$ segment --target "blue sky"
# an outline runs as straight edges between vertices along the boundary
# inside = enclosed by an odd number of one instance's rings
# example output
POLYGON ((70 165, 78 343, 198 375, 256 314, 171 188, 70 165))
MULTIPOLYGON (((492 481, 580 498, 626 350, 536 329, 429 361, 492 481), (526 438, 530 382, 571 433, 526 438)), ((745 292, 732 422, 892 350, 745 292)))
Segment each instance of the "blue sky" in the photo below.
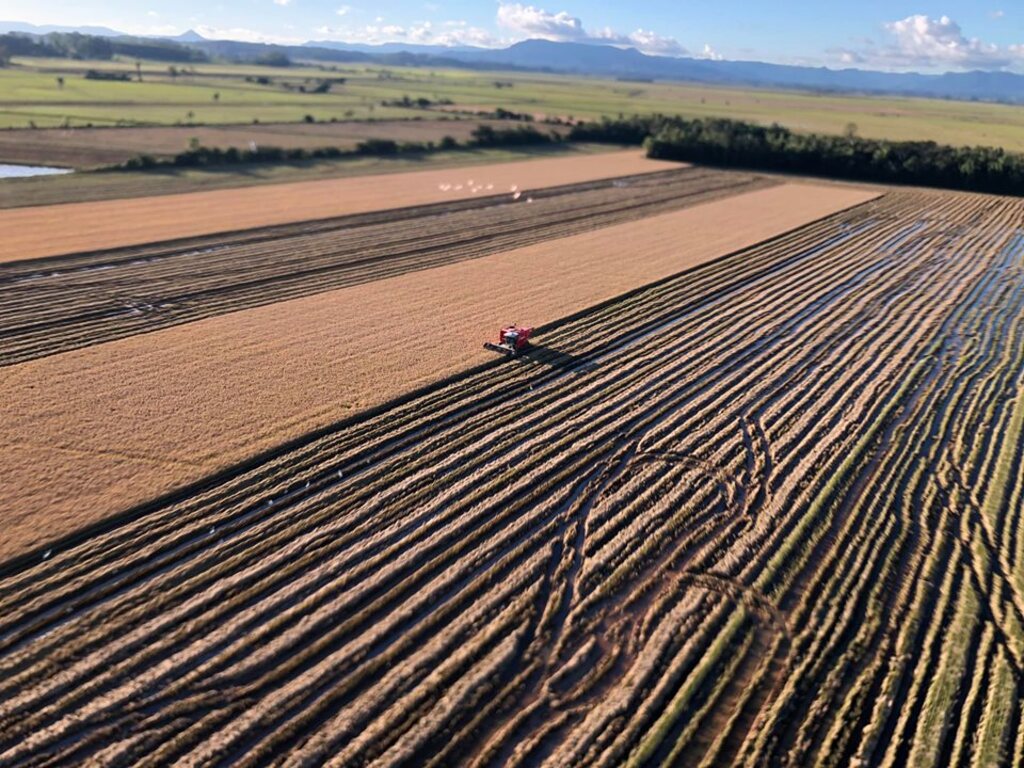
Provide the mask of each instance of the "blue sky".
POLYGON ((1024 7, 1018 12, 1010 3, 951 0, 933 7, 932 1, 864 0, 837 3, 823 0, 641 0, 630 1, 536 0, 532 3, 489 0, 179 0, 172 2, 133 0, 0 0, 0 20, 63 25, 99 24, 137 34, 172 34, 192 28, 209 37, 290 42, 324 39, 373 43, 390 41, 497 46, 532 37, 630 45, 650 53, 765 60, 788 63, 931 71, 980 68, 1024 70, 1024 7))

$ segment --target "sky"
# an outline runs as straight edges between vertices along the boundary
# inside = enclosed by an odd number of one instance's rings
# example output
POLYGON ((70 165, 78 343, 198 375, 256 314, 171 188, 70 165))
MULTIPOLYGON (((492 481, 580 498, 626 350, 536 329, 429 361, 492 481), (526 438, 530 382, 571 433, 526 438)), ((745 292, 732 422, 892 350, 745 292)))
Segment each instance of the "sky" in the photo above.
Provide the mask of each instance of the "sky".
POLYGON ((290 43, 324 40, 371 43, 393 42, 496 47, 531 38, 632 46, 650 54, 768 61, 781 63, 892 70, 945 71, 1000 68, 1024 73, 1024 3, 960 0, 904 2, 900 0, 673 0, 537 0, 533 3, 502 0, 177 0, 170 2, 123 0, 0 0, 0 20, 46 25, 100 25, 133 34, 173 35, 191 28, 209 38, 290 43))

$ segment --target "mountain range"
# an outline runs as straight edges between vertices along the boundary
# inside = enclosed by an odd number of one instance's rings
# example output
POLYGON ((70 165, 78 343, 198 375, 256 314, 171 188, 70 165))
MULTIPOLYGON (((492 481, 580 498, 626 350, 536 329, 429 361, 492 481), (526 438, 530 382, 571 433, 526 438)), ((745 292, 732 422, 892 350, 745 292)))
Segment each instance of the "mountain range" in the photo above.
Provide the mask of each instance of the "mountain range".
MULTIPOLYGON (((252 62, 270 52, 282 52, 294 59, 377 62, 384 65, 448 66, 493 70, 504 69, 531 70, 633 80, 664 80, 726 85, 781 88, 833 92, 844 92, 1024 103, 1024 75, 1003 71, 977 71, 928 74, 784 65, 753 61, 728 61, 647 55, 635 49, 593 44, 528 40, 500 49, 437 46, 396 43, 373 45, 332 41, 311 41, 301 45, 275 45, 225 40, 209 40, 191 29, 182 35, 160 38, 204 51, 211 56, 252 62)), ((108 37, 121 36, 117 31, 104 27, 40 27, 18 22, 0 22, 0 32, 11 31, 40 35, 52 32, 77 32, 108 37)))
POLYGON ((103 37, 114 37, 125 36, 124 33, 102 26, 71 26, 49 25, 36 25, 23 22, 9 21, 0 21, 0 33, 13 32, 36 35, 42 35, 52 33, 77 33, 103 37))

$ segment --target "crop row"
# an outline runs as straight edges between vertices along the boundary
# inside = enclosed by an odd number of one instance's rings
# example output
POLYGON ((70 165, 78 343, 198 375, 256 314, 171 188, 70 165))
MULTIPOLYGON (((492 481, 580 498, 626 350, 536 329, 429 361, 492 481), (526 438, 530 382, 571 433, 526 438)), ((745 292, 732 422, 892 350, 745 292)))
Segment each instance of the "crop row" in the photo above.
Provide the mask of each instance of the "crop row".
POLYGON ((688 168, 646 175, 572 185, 532 192, 515 202, 510 193, 429 206, 197 238, 173 242, 0 265, 0 365, 10 365, 43 356, 225 313, 470 259, 678 209, 772 184, 769 180, 749 175, 688 168))
POLYGON ((550 765, 740 764, 1011 765, 1023 760, 1024 610, 1020 581, 1022 371, 1024 359, 1024 207, 1017 201, 962 194, 902 190, 622 298, 543 334, 536 352, 513 363, 496 363, 282 453, 266 463, 0 578, 0 764, 190 762, 259 765, 268 763, 550 765))

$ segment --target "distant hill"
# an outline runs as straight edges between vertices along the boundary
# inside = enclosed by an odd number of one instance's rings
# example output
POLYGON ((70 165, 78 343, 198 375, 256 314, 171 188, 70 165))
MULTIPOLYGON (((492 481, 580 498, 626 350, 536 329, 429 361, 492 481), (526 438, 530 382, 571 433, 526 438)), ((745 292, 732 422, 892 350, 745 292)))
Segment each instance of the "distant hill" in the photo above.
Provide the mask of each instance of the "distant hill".
POLYGON ((192 29, 189 30, 177 36, 163 38, 165 39, 181 43, 196 43, 203 42, 207 39, 192 29))
POLYGON ((35 25, 23 22, 9 21, 0 21, 0 33, 15 32, 37 35, 43 35, 51 33, 70 33, 74 32, 101 37, 112 37, 125 36, 125 33, 101 26, 83 26, 79 27, 48 25, 35 25))
MULTIPOLYGON (((897 73, 865 70, 791 66, 752 61, 720 61, 647 55, 635 49, 605 45, 528 40, 500 49, 391 43, 375 45, 337 41, 311 41, 303 45, 279 45, 207 39, 192 29, 178 36, 157 38, 201 52, 208 57, 251 62, 265 59, 270 54, 283 54, 291 59, 331 62, 367 62, 390 66, 458 67, 485 70, 534 70, 613 78, 696 82, 710 84, 811 90, 818 92, 853 92, 881 95, 921 96, 962 100, 979 100, 1024 104, 1024 76, 1004 71, 976 71, 939 74, 897 73)), ((74 27, 38 26, 20 22, 0 22, 0 33, 10 31, 42 37, 51 32, 75 32, 110 39, 139 40, 105 27, 74 27)))
POLYGON ((116 56, 182 63, 204 61, 208 58, 205 53, 191 46, 160 38, 137 37, 119 34, 114 36, 85 34, 77 29, 66 31, 54 31, 42 33, 20 31, 0 32, 0 48, 9 56, 71 58, 89 60, 108 60, 116 56))
POLYGON ((614 77, 635 77, 720 84, 809 89, 820 91, 852 91, 870 93, 927 96, 966 100, 977 99, 999 101, 1024 102, 1024 76, 1006 72, 972 72, 929 75, 914 73, 895 73, 853 69, 836 70, 823 67, 804 67, 741 61, 714 61, 701 59, 648 56, 636 50, 594 45, 528 40, 500 50, 447 51, 445 56, 469 62, 505 65, 553 71, 614 77))
MULTIPOLYGON (((440 57, 461 62, 467 66, 484 66, 490 69, 504 67, 609 77, 688 81, 701 83, 901 95, 1024 103, 1024 76, 1012 73, 976 71, 935 75, 791 66, 749 61, 718 61, 645 55, 636 49, 588 44, 527 40, 503 49, 468 49, 392 44, 388 48, 393 52, 415 48, 416 55, 427 58, 440 57)), ((321 42, 316 46, 333 50, 366 51, 366 46, 321 42)))

